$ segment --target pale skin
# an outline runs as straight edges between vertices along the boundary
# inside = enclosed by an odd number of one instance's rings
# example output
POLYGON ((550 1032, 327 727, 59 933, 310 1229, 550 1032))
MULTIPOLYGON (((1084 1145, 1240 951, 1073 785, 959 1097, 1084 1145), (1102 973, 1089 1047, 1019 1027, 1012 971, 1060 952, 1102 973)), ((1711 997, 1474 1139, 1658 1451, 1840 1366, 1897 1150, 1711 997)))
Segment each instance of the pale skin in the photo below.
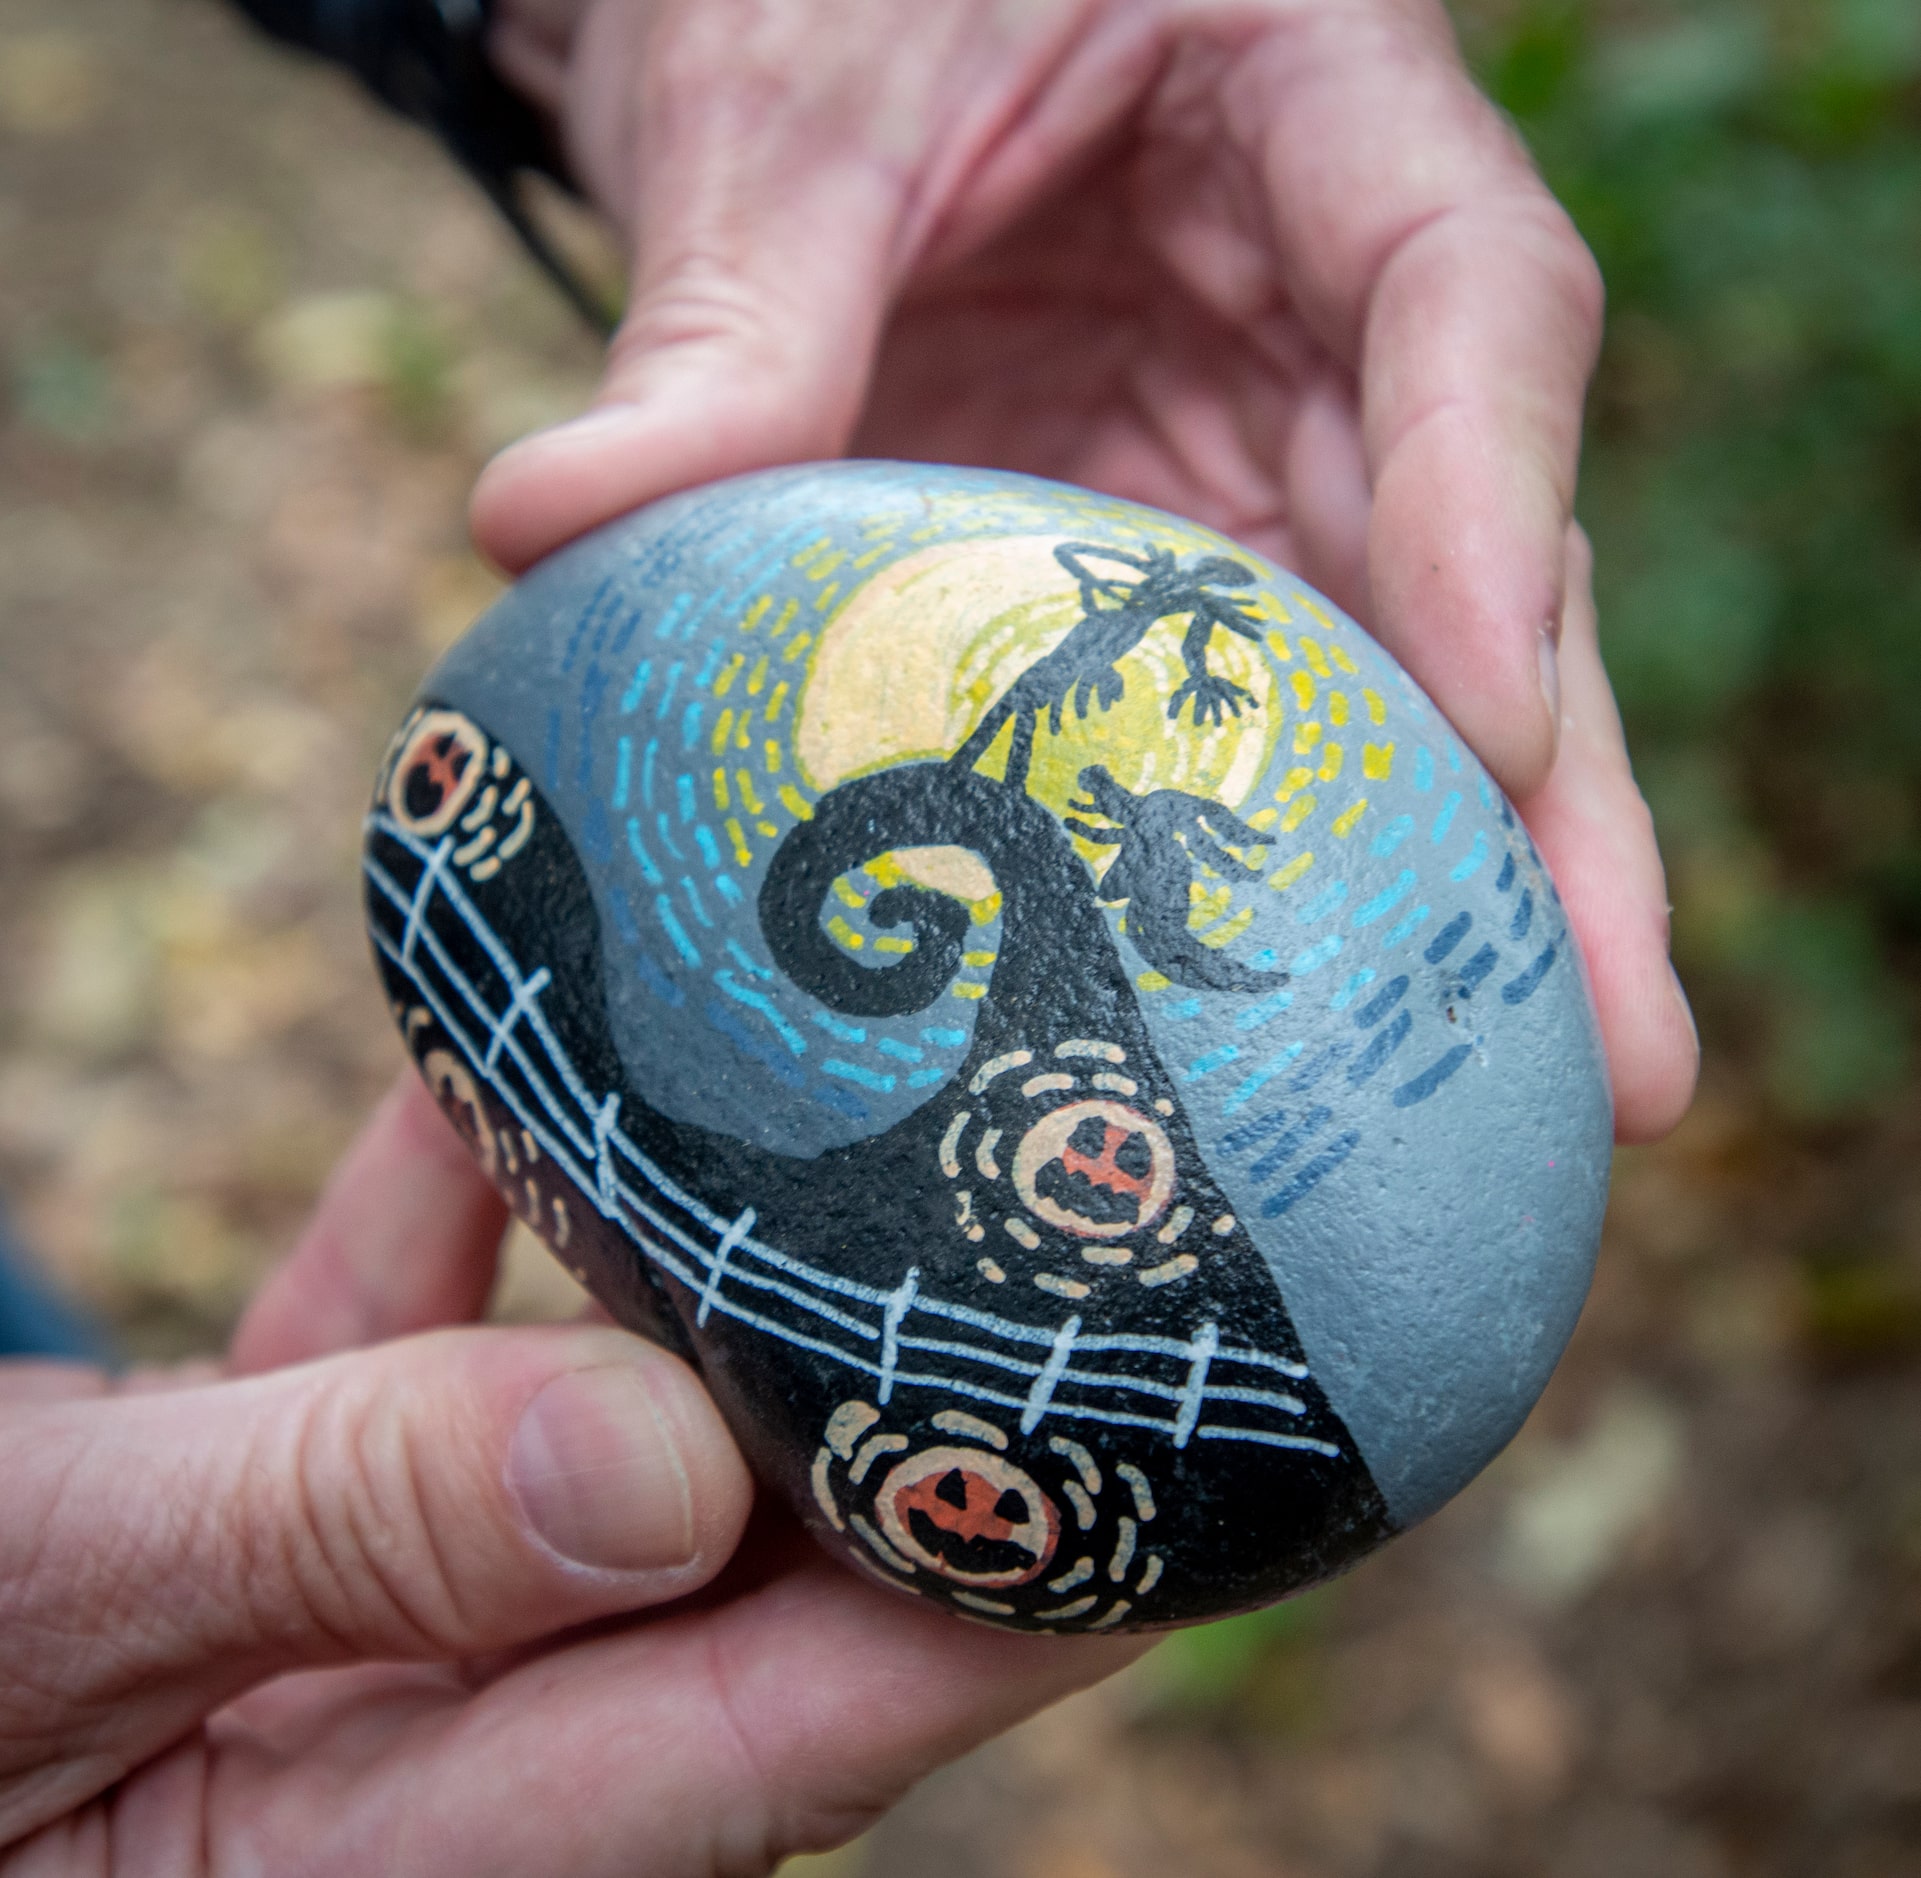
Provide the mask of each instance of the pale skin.
MULTIPOLYGON (((633 246, 633 299, 592 414, 508 450, 482 477, 472 514, 482 548, 514 571, 596 523, 672 488, 771 463, 856 453, 991 464, 1049 474, 1184 511, 1295 567, 1365 621, 1420 679, 1520 804, 1577 927, 1601 1018, 1622 1139, 1665 1133, 1692 1092, 1694 1033, 1667 961, 1663 874, 1599 658, 1586 546, 1571 517, 1582 404, 1602 299, 1592 261, 1504 126, 1463 75, 1442 9, 1426 0, 1286 0, 1240 5, 1091 0, 501 0, 494 53, 509 77, 554 114, 577 174, 633 246)), ((1130 1659, 1128 1639, 1022 1639, 972 1627, 866 1585, 753 1500, 746 1468, 694 1377, 677 1361, 614 1329, 478 1329, 503 1215, 449 1130, 409 1079, 368 1124, 291 1259, 254 1302, 222 1372, 120 1385, 56 1365, 0 1366, 0 1875, 142 1873, 750 1874, 853 1834, 932 1766, 1130 1659)))

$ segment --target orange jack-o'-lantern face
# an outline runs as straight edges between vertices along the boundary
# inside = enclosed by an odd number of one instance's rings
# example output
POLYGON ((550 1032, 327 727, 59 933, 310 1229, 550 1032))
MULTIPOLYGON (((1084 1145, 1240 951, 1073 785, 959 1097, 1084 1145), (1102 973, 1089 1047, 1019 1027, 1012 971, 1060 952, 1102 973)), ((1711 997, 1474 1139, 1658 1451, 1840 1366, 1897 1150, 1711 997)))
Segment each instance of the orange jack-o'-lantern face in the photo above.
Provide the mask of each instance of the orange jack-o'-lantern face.
POLYGON ((1046 1568, 1058 1542, 1060 1519, 1053 1502, 1024 1470, 998 1455, 958 1446, 941 1446, 905 1458, 889 1472, 876 1496, 876 1509, 884 1535, 904 1556, 945 1578, 976 1588, 1004 1587, 1025 1583, 1046 1568))

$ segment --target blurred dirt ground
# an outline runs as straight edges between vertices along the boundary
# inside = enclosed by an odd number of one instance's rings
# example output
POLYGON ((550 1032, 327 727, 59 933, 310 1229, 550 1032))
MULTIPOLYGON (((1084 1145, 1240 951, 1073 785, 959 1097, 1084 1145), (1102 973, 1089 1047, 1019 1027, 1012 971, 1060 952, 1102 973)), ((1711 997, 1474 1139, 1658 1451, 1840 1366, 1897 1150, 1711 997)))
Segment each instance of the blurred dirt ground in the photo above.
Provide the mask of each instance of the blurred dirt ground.
MULTIPOLYGON (((422 669, 492 591, 463 538, 464 491, 491 448, 585 398, 594 351, 471 193, 424 142, 365 108, 343 83, 254 41, 210 0, 0 0, 0 1181, 24 1238, 145 1357, 212 1350, 400 1056, 364 952, 354 855, 372 763, 422 669)), ((1065 1706, 931 1781, 855 1848, 792 1868, 845 1878, 1372 1878, 1550 1873, 1555 1878, 1896 1878, 1921 1866, 1921 1116, 1899 1103, 1871 1128, 1790 1131, 1751 1089, 1711 1070, 1701 1105, 1673 1144, 1622 1159, 1601 1279, 1564 1371, 1514 1449, 1450 1510, 1336 1587, 1277 1613, 1177 1638, 1122 1682, 1065 1706)), ((541 1315, 568 1303, 537 1250, 515 1249, 503 1309, 541 1315)))

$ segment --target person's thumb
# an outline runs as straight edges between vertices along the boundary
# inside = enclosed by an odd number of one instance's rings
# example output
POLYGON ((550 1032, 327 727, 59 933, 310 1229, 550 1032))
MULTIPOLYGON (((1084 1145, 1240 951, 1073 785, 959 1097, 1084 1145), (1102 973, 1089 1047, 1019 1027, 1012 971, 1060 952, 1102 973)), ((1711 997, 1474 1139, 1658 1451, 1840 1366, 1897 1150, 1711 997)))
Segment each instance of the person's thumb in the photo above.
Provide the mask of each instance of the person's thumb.
MULTIPOLYGON (((727 70, 716 45, 717 72, 676 70, 642 115, 638 150, 624 154, 631 172, 596 193, 631 195, 625 215, 636 253, 628 311, 612 343, 594 408, 586 415, 511 445, 482 472, 470 508, 475 541, 512 573, 584 531, 672 490, 755 468, 840 455, 846 449, 866 393, 879 331, 892 293, 905 185, 898 165, 856 145, 865 109, 815 78, 805 89, 794 75, 727 70)), ((683 46, 679 67, 699 61, 683 46)))
POLYGON ((559 1629, 670 1599, 712 1578, 733 1551, 752 1495, 747 1471, 703 1389, 679 1360, 617 1330, 572 1329, 444 1331, 251 1379, 161 1393, 51 1402, 0 1412, 0 1846, 95 1795, 250 1685, 289 1668, 364 1660, 453 1660, 509 1649, 559 1629))

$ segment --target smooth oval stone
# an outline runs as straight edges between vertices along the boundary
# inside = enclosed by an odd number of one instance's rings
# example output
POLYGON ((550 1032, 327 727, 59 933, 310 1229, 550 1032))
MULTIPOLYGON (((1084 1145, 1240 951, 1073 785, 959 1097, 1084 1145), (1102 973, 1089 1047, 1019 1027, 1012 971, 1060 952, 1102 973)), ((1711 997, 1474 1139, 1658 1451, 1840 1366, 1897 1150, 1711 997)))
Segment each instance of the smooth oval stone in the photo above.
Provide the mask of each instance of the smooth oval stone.
POLYGON ((1017 475, 845 462, 765 473, 682 494, 609 526, 538 566, 438 664, 383 767, 365 849, 369 921, 396 1017, 426 1077, 503 1194, 617 1317, 695 1361, 753 1461, 831 1549, 880 1582, 1006 1626, 1056 1631, 1164 1625, 1251 1607, 1342 1569, 1455 1493, 1514 1434, 1568 1338, 1591 1276, 1610 1162, 1610 1109, 1594 1019, 1560 899, 1510 806, 1421 693, 1373 641, 1297 579, 1211 531, 1145 508, 1017 475))

